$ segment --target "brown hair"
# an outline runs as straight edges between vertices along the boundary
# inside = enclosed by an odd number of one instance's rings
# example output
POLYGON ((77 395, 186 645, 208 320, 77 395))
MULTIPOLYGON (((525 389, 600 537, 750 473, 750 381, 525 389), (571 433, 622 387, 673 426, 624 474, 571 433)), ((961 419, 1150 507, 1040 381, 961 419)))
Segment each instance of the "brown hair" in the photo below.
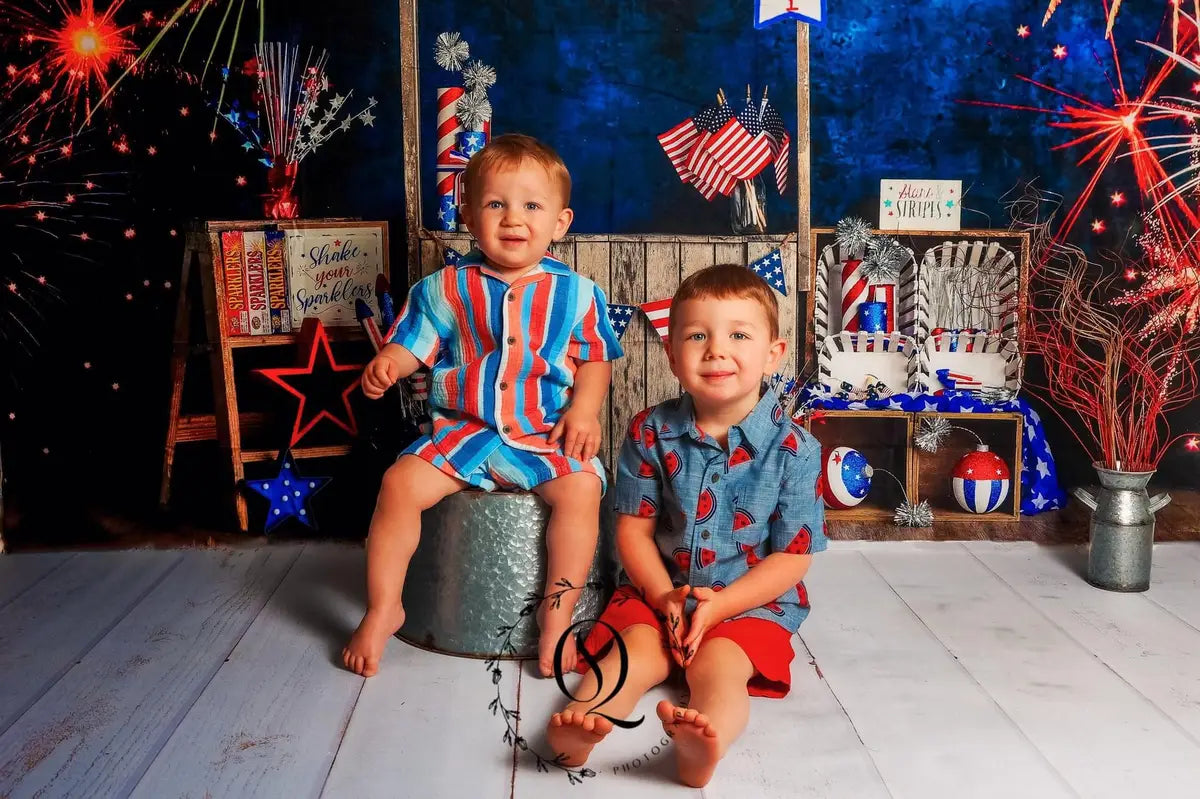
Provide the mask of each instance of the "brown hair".
POLYGON ((505 168, 516 168, 526 159, 532 160, 546 169, 552 183, 556 183, 559 187, 564 208, 569 206, 571 190, 571 177, 564 162, 554 149, 534 138, 523 134, 505 134, 495 138, 469 160, 463 179, 464 194, 470 202, 470 188, 477 184, 482 174, 505 168))
MULTIPOLYGON (((724 299, 739 298, 752 300, 761 306, 766 315, 772 340, 779 336, 778 304, 773 291, 765 281, 745 266, 734 264, 717 264, 703 269, 687 277, 676 290, 673 299, 673 308, 689 299, 724 299)), ((673 332, 674 315, 669 320, 669 331, 673 332)))

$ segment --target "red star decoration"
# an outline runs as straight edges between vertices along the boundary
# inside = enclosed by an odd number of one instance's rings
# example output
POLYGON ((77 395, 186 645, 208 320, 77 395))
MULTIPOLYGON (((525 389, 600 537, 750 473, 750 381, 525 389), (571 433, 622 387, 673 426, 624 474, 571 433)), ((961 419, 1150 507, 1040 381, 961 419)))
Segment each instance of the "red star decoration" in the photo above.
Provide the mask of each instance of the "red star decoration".
POLYGON ((1029 26, 1023 24, 1018 26, 1017 31, 1017 36, 1020 38, 1026 38, 1030 36, 1030 30, 1029 26))
POLYGON ((357 435, 357 426, 350 402, 350 395, 359 385, 363 364, 338 364, 334 358, 324 326, 318 319, 305 319, 300 337, 302 350, 304 341, 309 342, 306 366, 259 369, 255 370, 300 400, 289 446, 294 447, 323 418, 328 419, 351 435, 357 435), (339 401, 345 418, 333 411, 332 406, 339 401))
POLYGON ((1123 205, 1126 201, 1123 192, 1117 191, 1111 195, 1110 199, 1113 206, 1119 207, 1123 205))
POLYGON ((1062 60, 1066 58, 1068 53, 1067 46, 1060 44, 1053 47, 1053 55, 1055 59, 1062 60))
POLYGON ((1097 219, 1092 222, 1091 227, 1093 232, 1098 234, 1103 232, 1106 228, 1105 223, 1101 220, 1097 219))

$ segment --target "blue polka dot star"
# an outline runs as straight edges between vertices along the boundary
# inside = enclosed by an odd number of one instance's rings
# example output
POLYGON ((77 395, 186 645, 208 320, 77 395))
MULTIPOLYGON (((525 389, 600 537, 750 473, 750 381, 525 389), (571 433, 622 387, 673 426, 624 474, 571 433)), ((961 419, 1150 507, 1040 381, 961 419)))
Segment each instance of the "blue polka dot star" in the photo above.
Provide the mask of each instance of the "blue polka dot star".
POLYGON ((315 530, 317 526, 309 505, 310 498, 331 481, 331 477, 303 477, 295 471, 294 461, 289 450, 284 450, 278 462, 278 476, 273 478, 247 479, 245 485, 270 501, 263 533, 269 533, 289 517, 293 517, 315 530))

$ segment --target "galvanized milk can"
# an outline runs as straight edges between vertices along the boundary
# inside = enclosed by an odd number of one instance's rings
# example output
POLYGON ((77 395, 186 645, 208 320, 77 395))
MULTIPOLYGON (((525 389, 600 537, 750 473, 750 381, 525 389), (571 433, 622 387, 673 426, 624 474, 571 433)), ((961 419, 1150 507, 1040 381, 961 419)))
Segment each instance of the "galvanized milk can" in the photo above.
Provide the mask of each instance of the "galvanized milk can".
POLYGON ((1092 510, 1087 578, 1088 582, 1102 589, 1127 592, 1143 591, 1149 589, 1156 512, 1168 504, 1171 498, 1165 492, 1150 499, 1146 487, 1155 472, 1134 472, 1110 470, 1093 463, 1101 485, 1097 496, 1081 488, 1075 488, 1075 496, 1092 510))
MULTIPOLYGON (((450 495, 422 514, 421 540, 410 564, 403 595, 406 620, 397 635, 410 642, 443 653, 473 656, 501 655, 502 636, 497 633, 502 626, 517 624, 509 640, 521 658, 536 654, 538 635, 535 611, 521 615, 530 593, 542 594, 546 573, 545 530, 549 509, 536 494, 466 490, 450 495)), ((599 542, 588 581, 605 583, 606 589, 585 588, 576 593, 575 621, 598 618, 611 592, 611 584, 615 582, 616 562, 612 514, 602 502, 599 542)))

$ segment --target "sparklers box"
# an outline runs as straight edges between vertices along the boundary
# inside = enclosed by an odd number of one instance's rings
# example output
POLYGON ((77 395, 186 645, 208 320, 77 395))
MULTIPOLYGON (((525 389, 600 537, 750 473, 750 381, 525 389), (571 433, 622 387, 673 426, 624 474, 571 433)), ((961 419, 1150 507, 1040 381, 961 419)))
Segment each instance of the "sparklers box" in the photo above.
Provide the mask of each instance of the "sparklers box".
MULTIPOLYGON (((886 335, 906 337, 913 343, 904 350, 912 361, 901 384, 887 383, 892 392, 928 393, 949 387, 937 376, 940 369, 959 375, 961 385, 1020 387, 1030 243, 1028 233, 1001 230, 925 231, 872 231, 875 236, 893 238, 899 245, 897 252, 900 263, 892 279, 863 264, 865 251, 837 245, 834 228, 813 228, 810 237, 811 300, 808 304, 808 332, 814 344, 805 354, 809 371, 815 362, 830 390, 836 392, 843 382, 861 389, 880 366, 879 350, 859 330, 861 319, 870 321, 886 335), (872 317, 859 311, 865 303, 882 303, 885 313, 872 317)), ((898 360, 893 358, 893 378, 898 377, 898 360)))
POLYGON ((261 229, 230 230, 222 233, 225 310, 228 335, 263 335, 288 333, 299 329, 305 318, 317 318, 327 327, 358 327, 354 300, 361 299, 374 306, 377 277, 388 277, 387 223, 294 221, 263 224, 261 229))

